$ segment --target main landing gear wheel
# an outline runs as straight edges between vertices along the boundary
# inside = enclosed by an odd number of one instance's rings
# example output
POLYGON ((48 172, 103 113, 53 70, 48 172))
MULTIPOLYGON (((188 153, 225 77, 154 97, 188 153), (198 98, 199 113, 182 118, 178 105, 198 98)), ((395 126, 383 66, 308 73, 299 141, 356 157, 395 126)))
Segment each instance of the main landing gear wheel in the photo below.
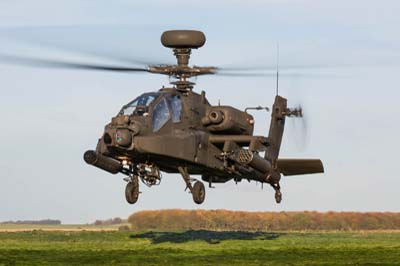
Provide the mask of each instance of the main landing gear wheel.
POLYGON ((133 176, 129 182, 127 183, 125 191, 125 195, 126 199, 129 204, 133 204, 137 202, 139 194, 139 187, 138 178, 137 176, 133 176))
POLYGON ((276 203, 280 203, 282 199, 282 193, 280 191, 276 191, 275 193, 275 197, 276 203))
POLYGON ((179 166, 178 169, 182 176, 184 180, 186 185, 186 189, 189 189, 192 194, 193 200, 196 204, 200 204, 204 202, 205 196, 205 188, 203 183, 199 181, 196 181, 192 187, 192 183, 191 185, 192 180, 189 175, 187 167, 185 167, 179 166))
POLYGON ((203 183, 199 181, 196 181, 194 185, 192 190, 192 194, 193 200, 196 204, 200 204, 204 202, 205 196, 205 187, 203 183))

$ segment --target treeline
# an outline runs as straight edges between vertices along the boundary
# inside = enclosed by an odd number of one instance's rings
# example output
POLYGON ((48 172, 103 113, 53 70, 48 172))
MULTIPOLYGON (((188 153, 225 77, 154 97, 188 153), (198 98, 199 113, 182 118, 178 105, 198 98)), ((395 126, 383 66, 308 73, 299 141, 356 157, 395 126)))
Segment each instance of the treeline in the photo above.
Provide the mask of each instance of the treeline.
POLYGON ((27 220, 9 221, 1 222, 1 224, 27 224, 44 225, 60 225, 61 223, 61 221, 59 220, 47 219, 43 219, 45 220, 27 220))
POLYGON ((395 230, 400 230, 400 213, 382 212, 370 212, 366 213, 354 212, 311 212, 307 211, 301 212, 253 212, 218 210, 184 210, 173 209, 169 210, 142 211, 132 214, 128 220, 133 230, 217 230, 226 231, 230 230, 237 231, 245 230, 256 231, 269 231, 280 230, 284 231, 295 230, 395 230))
POLYGON ((126 222, 127 221, 123 219, 118 217, 114 217, 116 218, 113 218, 105 220, 97 220, 92 224, 97 225, 112 225, 121 224, 126 222))

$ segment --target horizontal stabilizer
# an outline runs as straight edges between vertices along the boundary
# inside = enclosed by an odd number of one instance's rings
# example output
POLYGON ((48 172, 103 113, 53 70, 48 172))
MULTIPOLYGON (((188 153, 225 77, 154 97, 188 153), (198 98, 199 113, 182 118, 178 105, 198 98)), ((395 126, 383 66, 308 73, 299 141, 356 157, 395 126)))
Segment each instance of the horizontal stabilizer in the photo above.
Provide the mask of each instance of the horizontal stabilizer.
POLYGON ((317 159, 278 159, 277 162, 277 166, 279 170, 282 174, 286 176, 307 174, 322 173, 324 172, 324 168, 321 160, 317 159))

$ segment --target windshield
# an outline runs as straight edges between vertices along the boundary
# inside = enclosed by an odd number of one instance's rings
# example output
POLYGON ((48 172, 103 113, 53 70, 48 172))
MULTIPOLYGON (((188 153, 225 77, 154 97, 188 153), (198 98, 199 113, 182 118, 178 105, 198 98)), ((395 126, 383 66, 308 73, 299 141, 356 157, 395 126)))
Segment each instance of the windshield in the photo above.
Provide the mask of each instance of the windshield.
POLYGON ((149 94, 144 94, 140 96, 134 100, 123 107, 122 110, 118 113, 121 115, 131 115, 135 114, 142 115, 146 112, 148 111, 148 106, 157 98, 159 94, 157 93, 147 93, 149 94))
POLYGON ((163 97, 156 105, 154 108, 153 113, 152 120, 153 132, 155 132, 159 130, 167 123, 170 118, 170 114, 167 102, 165 97, 163 97))
POLYGON ((172 113, 172 121, 175 123, 180 122, 181 120, 182 104, 179 96, 176 95, 172 96, 170 95, 167 99, 170 105, 172 113))

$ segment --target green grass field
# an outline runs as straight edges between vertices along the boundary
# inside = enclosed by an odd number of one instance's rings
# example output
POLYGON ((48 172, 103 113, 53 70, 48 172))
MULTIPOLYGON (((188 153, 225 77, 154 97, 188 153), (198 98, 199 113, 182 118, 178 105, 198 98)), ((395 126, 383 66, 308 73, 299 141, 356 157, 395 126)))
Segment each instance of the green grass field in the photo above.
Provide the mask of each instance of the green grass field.
POLYGON ((94 232, 84 231, 76 232, 35 230, 26 232, 0 232, 0 265, 154 265, 306 265, 400 265, 400 232, 333 232, 319 233, 313 232, 299 233, 227 232, 197 231, 155 233, 151 232, 138 233, 134 232, 103 231, 94 232))

